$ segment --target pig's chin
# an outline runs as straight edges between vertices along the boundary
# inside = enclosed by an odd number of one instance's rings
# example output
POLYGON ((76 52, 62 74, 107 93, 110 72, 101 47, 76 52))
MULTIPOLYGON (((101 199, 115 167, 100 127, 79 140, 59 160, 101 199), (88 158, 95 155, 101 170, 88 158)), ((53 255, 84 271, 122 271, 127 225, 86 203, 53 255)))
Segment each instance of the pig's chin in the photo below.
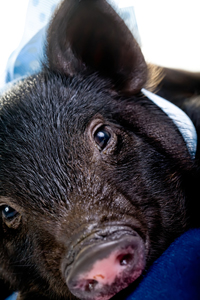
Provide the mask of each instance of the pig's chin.
POLYGON ((119 239, 112 241, 101 242, 84 247, 78 254, 70 268, 66 270, 65 275, 67 285, 72 294, 82 300, 107 300, 109 299, 133 282, 140 276, 145 266, 145 249, 144 242, 140 236, 136 233, 132 234, 126 234, 120 237, 119 239))

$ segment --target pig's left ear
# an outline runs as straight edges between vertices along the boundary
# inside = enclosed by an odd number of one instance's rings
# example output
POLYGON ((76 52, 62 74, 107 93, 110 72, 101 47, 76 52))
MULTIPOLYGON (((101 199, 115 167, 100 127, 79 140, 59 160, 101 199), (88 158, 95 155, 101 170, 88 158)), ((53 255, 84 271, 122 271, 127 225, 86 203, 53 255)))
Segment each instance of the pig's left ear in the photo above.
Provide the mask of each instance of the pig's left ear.
POLYGON ((143 86, 147 78, 147 67, 144 58, 136 41, 122 19, 117 14, 105 0, 65 0, 57 11, 51 23, 48 34, 47 48, 46 51, 49 68, 55 71, 69 76, 73 76, 81 72, 90 70, 97 72, 102 76, 110 79, 114 85, 116 90, 126 93, 137 93, 143 86))

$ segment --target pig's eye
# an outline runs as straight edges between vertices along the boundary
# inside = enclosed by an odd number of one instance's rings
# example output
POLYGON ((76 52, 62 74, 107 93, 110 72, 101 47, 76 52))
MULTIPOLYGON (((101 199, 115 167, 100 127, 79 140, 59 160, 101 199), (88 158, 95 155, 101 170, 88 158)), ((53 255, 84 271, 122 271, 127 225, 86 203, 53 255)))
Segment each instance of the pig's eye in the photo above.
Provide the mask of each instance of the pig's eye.
POLYGON ((12 220, 18 213, 17 211, 9 206, 3 206, 2 209, 2 213, 4 218, 8 220, 12 220))
POLYGON ((0 207, 1 211, 2 219, 7 226, 7 227, 15 229, 18 227, 21 221, 21 216, 16 210, 11 207, 7 205, 4 205, 0 207))
POLYGON ((102 150, 106 147, 111 137, 111 135, 108 131, 104 126, 100 127, 94 134, 94 139, 96 143, 100 148, 102 150))

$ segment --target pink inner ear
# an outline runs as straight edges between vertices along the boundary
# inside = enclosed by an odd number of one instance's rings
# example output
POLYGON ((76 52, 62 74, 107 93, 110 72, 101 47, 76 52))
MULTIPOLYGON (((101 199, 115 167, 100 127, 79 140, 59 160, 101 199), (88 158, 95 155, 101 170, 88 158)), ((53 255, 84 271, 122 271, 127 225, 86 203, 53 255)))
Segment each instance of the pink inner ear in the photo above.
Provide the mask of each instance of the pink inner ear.
POLYGON ((110 6, 105 0, 98 0, 94 1, 88 0, 70 0, 64 1, 56 14, 49 29, 48 38, 49 43, 47 48, 47 52, 50 68, 70 76, 77 74, 88 69, 97 72, 103 77, 111 79, 115 86, 115 89, 124 93, 136 93, 140 91, 147 79, 147 67, 144 58, 138 45, 124 22, 110 6))

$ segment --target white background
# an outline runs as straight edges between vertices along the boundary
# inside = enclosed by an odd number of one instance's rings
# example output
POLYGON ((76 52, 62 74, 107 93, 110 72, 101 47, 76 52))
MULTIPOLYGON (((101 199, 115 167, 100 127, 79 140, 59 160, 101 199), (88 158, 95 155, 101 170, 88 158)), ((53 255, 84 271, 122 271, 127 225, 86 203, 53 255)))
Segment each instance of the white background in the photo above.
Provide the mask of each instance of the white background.
POLYGON ((200 72, 200 0, 151 0, 145 1, 137 0, 135 5, 136 11, 136 16, 141 37, 143 44, 143 52, 147 60, 160 65, 200 72))
MULTIPOLYGON (((146 59, 149 62, 165 66, 184 69, 194 71, 200 71, 200 0, 189 0, 191 1, 182 0, 114 0, 119 2, 121 6, 126 6, 134 4, 137 21, 142 43, 142 49, 146 59)), ((18 45, 22 37, 28 3, 28 0, 0 0, 0 80, 3 75, 8 57, 11 53, 18 45)))
POLYGON ((12 52, 19 44, 23 34, 27 8, 29 0, 0 0, 0 85, 1 83, 1 79, 3 75, 6 64, 8 58, 12 52))

